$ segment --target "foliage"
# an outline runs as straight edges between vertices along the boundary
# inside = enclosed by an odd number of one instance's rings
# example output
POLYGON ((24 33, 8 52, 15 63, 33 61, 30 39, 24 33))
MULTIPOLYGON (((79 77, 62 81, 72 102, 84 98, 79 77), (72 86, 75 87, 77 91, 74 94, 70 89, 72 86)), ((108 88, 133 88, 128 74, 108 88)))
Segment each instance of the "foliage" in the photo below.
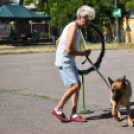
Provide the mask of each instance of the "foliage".
POLYGON ((45 33, 45 38, 48 38, 49 37, 49 33, 45 33))
POLYGON ((40 35, 41 38, 45 38, 45 32, 41 32, 40 35))
POLYGON ((44 32, 41 32, 40 35, 41 38, 48 38, 49 36, 49 34, 44 32))
POLYGON ((24 0, 24 5, 28 5, 32 4, 37 5, 38 1, 39 0, 24 0))
POLYGON ((16 0, 0 0, 0 7, 4 5, 9 5, 14 3, 18 1, 16 0))
POLYGON ((126 10, 133 9, 134 7, 134 0, 120 0, 120 3, 124 4, 124 5, 126 9, 126 10))
MULTIPOLYGON (((115 8, 114 7, 114 1, 112 0, 91 0, 93 1, 85 0, 25 0, 24 3, 26 5, 28 5, 32 3, 35 3, 36 6, 38 11, 45 12, 45 15, 50 15, 52 19, 51 24, 53 26, 61 25, 63 26, 67 24, 69 22, 75 19, 76 19, 76 15, 75 15, 78 8, 83 5, 88 5, 94 8, 96 12, 96 19, 99 18, 109 18, 111 15, 111 9, 115 8)), ((124 10, 128 10, 129 9, 134 8, 134 0, 119 0, 119 7, 123 8, 123 12, 124 14, 124 10)))

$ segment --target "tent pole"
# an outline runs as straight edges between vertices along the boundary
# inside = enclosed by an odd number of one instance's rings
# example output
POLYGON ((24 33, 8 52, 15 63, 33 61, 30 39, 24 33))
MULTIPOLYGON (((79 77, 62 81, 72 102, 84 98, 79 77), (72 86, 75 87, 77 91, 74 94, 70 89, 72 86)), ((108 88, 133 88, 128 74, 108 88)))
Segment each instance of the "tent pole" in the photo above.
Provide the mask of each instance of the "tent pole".
POLYGON ((52 31, 52 24, 50 20, 51 33, 51 38, 53 36, 52 31))
POLYGON ((48 25, 48 27, 49 37, 50 39, 50 25, 48 25))
POLYGON ((32 19, 31 21, 31 35, 33 30, 32 27, 32 19))

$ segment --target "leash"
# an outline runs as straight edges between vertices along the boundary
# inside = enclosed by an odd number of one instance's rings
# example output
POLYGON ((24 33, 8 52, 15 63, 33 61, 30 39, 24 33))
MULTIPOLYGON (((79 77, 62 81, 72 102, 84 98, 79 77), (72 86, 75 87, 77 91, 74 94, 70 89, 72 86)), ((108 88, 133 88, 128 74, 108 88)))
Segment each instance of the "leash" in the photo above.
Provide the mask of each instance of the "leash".
POLYGON ((82 64, 85 64, 87 60, 88 60, 91 65, 93 66, 96 71, 101 77, 106 84, 108 88, 109 89, 110 89, 108 84, 106 80, 98 70, 91 60, 87 57, 86 56, 86 60, 83 61, 82 64))

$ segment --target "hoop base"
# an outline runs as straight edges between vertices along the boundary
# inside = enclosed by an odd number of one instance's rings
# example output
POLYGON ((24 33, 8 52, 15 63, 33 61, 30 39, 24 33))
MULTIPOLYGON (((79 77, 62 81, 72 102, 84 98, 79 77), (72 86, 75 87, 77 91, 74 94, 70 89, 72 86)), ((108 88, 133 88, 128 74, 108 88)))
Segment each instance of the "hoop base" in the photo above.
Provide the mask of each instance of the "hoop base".
POLYGON ((134 52, 130 50, 130 49, 128 50, 124 52, 134 52))
POLYGON ((94 111, 85 109, 80 109, 82 110, 78 110, 77 113, 80 114, 89 114, 94 113, 94 111))

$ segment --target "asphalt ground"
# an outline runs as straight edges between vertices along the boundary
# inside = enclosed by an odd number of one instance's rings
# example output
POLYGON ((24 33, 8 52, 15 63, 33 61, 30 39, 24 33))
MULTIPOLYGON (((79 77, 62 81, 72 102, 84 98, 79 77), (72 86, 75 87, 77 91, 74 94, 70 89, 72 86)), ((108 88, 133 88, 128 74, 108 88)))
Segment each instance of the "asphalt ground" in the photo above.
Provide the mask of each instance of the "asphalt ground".
MULTIPOLYGON (((127 127, 127 115, 125 107, 120 107, 121 113, 122 114, 120 122, 115 122, 111 114, 111 108, 109 100, 109 91, 106 85, 99 75, 94 71, 84 76, 85 94, 85 102, 86 108, 95 111, 91 114, 82 114, 82 116, 88 120, 88 122, 82 123, 75 122, 63 123, 59 121, 56 117, 51 114, 51 110, 56 106, 59 100, 65 92, 68 90, 69 86, 64 86, 61 78, 57 68, 54 64, 55 58, 55 53, 54 52, 50 53, 28 54, 22 55, 18 55, 0 56, 0 134, 66 134, 120 134, 133 134, 133 127, 127 127)), ((105 78, 109 77, 114 80, 123 76, 126 75, 126 78, 130 80, 133 89, 134 86, 134 53, 125 53, 125 50, 107 50, 104 57, 99 70, 105 78)), ((65 115, 69 118, 71 109, 71 100, 69 100, 65 106, 64 111, 65 115)), ((77 66, 80 68, 85 69, 90 66, 88 62, 82 66, 81 64, 82 60, 77 58, 77 66)), ((100 52, 98 51, 92 51, 90 58, 93 62, 97 59, 100 52)), ((82 90, 80 92, 78 107, 78 110, 83 109, 82 90)), ((132 119, 134 123, 134 98, 132 95, 131 102, 132 119)))

